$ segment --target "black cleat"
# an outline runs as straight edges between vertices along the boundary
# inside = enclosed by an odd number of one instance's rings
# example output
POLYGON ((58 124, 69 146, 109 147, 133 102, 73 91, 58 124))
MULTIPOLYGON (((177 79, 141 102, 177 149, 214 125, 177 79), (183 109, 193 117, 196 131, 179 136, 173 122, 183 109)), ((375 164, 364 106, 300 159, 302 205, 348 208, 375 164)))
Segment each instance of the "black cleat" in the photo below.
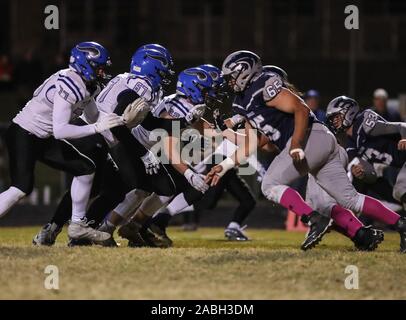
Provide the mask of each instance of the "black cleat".
POLYGON ((406 253, 406 217, 400 217, 395 226, 395 229, 399 232, 400 236, 400 252, 402 253, 406 253))
POLYGON ((356 248, 361 251, 374 251, 378 246, 384 239, 384 232, 381 230, 375 229, 371 227, 373 226, 363 226, 358 230, 356 234, 352 239, 356 248))
POLYGON ((133 221, 131 221, 126 224, 125 224, 118 229, 118 235, 123 238, 127 239, 129 241, 128 244, 129 247, 143 247, 148 246, 147 244, 142 237, 140 233, 141 227, 139 224, 133 221))
POLYGON ((246 227, 245 225, 244 227, 238 228, 226 228, 225 231, 225 237, 230 241, 249 241, 249 239, 245 234, 243 231, 246 227))
POLYGON ((153 232, 150 228, 143 228, 140 230, 140 234, 142 238, 149 247, 163 248, 167 248, 171 246, 171 245, 158 234, 153 232))
POLYGON ((92 244, 91 240, 87 239, 75 239, 69 238, 68 245, 68 247, 83 246, 92 246, 92 244))
POLYGON ((36 234, 32 241, 33 245, 42 246, 50 246, 54 245, 55 242, 57 237, 62 230, 62 227, 60 227, 54 223, 49 223, 43 227, 37 235, 36 234))
POLYGON ((301 219, 302 222, 308 224, 310 227, 305 239, 300 248, 305 251, 314 247, 321 241, 323 236, 328 232, 333 222, 333 220, 322 215, 316 211, 314 211, 308 216, 303 215, 301 219))
POLYGON ((149 226, 149 227, 151 231, 157 235, 161 238, 163 242, 165 242, 168 246, 169 247, 173 246, 173 242, 172 239, 170 239, 166 232, 166 228, 162 228, 159 226, 153 223, 149 226))

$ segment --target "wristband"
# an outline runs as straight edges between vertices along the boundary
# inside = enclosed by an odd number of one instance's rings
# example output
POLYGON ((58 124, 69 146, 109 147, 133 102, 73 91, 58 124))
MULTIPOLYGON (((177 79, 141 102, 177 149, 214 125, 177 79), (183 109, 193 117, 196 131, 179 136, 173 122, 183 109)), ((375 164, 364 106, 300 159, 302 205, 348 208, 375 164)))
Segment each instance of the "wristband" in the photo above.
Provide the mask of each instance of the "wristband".
POLYGON ((218 165, 222 167, 222 171, 216 174, 221 177, 229 170, 233 168, 234 168, 235 164, 234 160, 232 160, 232 159, 228 157, 220 163, 218 165))
POLYGON ((291 152, 288 154, 293 155, 293 153, 299 153, 299 157, 301 161, 302 160, 305 158, 305 154, 303 150, 304 149, 299 148, 296 148, 289 151, 291 152))

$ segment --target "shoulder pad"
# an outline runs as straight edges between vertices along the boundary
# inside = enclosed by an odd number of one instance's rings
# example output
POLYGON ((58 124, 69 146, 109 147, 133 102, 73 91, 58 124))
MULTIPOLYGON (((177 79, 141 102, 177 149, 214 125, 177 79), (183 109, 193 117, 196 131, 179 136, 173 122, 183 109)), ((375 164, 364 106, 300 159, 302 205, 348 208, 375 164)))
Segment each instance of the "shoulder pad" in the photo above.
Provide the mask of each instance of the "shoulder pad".
POLYGON ((265 82, 263 90, 263 97, 265 101, 269 101, 276 97, 281 91, 283 87, 283 81, 279 75, 273 73, 269 73, 268 75, 267 73, 268 78, 265 82))
POLYGON ((363 112, 362 121, 362 127, 365 132, 365 133, 369 134, 375 126, 377 121, 379 120, 383 120, 377 113, 370 109, 368 109, 363 112))
POLYGON ((127 87, 136 92, 139 96, 144 98, 146 101, 150 102, 154 100, 155 99, 155 95, 149 82, 144 78, 130 74, 129 73, 126 81, 127 87))

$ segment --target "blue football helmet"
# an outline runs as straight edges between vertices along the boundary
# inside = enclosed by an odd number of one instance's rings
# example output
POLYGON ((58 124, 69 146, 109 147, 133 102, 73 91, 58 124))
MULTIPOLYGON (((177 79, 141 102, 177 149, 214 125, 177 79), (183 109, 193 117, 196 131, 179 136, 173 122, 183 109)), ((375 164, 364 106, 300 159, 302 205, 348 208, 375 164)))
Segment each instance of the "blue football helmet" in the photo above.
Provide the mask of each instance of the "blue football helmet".
POLYGON ((134 74, 146 77, 150 82, 154 90, 158 89, 162 86, 168 85, 170 82, 170 77, 173 73, 172 66, 173 68, 173 62, 172 57, 167 49, 159 45, 150 44, 141 47, 133 54, 130 67, 130 72, 134 74))
POLYGON ((228 97, 227 88, 224 78, 221 72, 220 68, 210 64, 199 65, 198 67, 206 71, 211 77, 212 78, 216 96, 214 99, 209 98, 206 102, 206 105, 210 108, 214 108, 221 107, 221 106, 227 98, 228 97))
POLYGON ((98 43, 94 42, 81 42, 72 48, 70 57, 69 66, 75 70, 86 82, 89 82, 103 80, 108 77, 105 71, 105 69, 111 65, 111 61, 109 53, 105 47, 98 43))
POLYGON ((209 73, 202 69, 198 67, 189 68, 181 72, 178 77, 177 86, 177 93, 182 95, 188 98, 194 104, 205 104, 209 97, 215 97, 215 90, 213 85, 213 81, 209 73))
POLYGON ((223 85, 224 81, 224 79, 221 73, 221 72, 220 68, 210 64, 205 64, 198 66, 198 67, 206 71, 211 77, 213 81, 213 83, 215 87, 219 87, 223 85))

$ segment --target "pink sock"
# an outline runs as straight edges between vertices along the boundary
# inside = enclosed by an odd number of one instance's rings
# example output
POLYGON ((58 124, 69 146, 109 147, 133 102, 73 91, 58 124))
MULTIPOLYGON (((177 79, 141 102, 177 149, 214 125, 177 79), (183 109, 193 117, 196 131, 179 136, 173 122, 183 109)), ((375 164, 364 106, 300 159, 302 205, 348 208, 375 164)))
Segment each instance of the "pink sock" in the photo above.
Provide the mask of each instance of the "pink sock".
POLYGON ((363 225, 353 213, 349 210, 342 207, 338 205, 336 205, 332 208, 331 213, 331 217, 334 221, 337 226, 344 231, 345 235, 350 236, 348 237, 352 238, 355 236, 357 232, 363 225))
POLYGON ((292 211, 296 214, 300 216, 305 215, 309 215, 313 210, 303 199, 298 192, 291 188, 287 188, 282 195, 282 196, 280 200, 280 205, 292 211))
POLYGON ((362 212, 365 216, 384 223, 390 225, 396 224, 400 217, 397 213, 391 210, 385 206, 379 201, 369 196, 365 196, 365 200, 363 205, 362 212))

